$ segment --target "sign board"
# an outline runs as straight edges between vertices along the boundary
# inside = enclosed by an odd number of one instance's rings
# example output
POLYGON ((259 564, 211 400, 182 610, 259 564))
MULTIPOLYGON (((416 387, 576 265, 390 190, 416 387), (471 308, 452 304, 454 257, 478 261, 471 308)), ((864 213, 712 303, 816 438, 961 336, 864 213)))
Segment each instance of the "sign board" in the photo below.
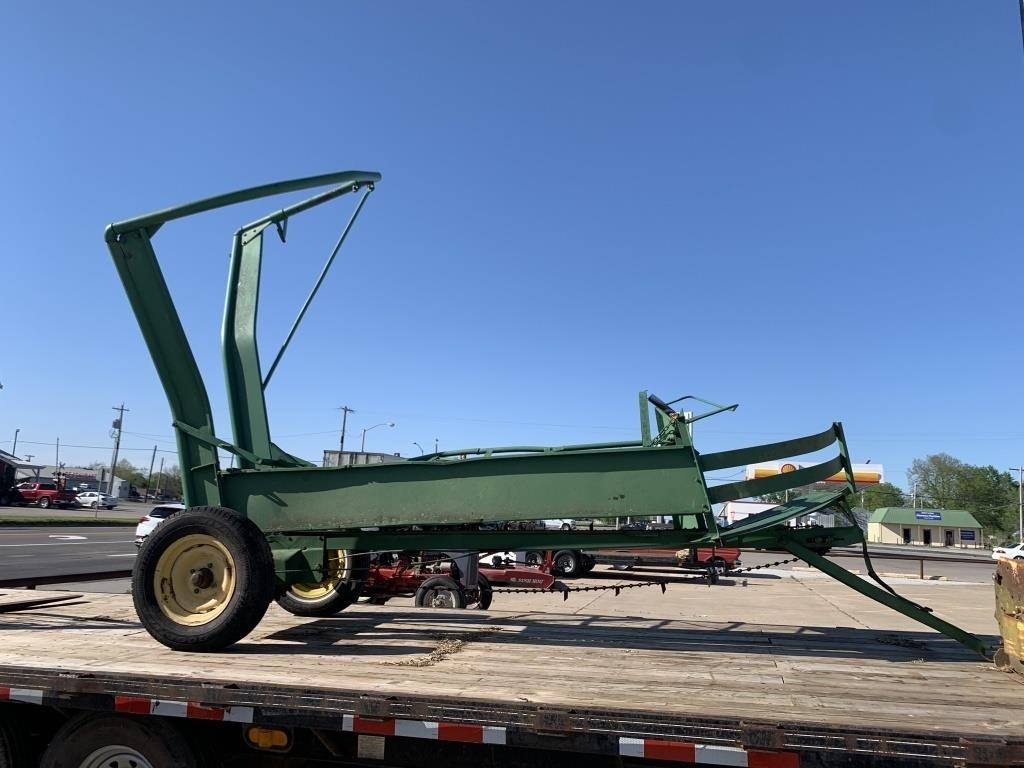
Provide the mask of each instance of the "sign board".
MULTIPOLYGON (((747 466, 745 470, 745 480, 753 480, 783 474, 815 465, 815 462, 784 461, 785 462, 774 462, 747 466)), ((865 485, 879 484, 884 482, 884 473, 882 465, 872 464, 853 464, 852 468, 855 482, 858 486, 865 485)), ((845 483, 847 479, 845 472, 839 472, 821 482, 830 483, 845 483)))
POLYGON ((971 530, 966 530, 960 529, 960 540, 965 541, 975 541, 975 531, 971 530))
POLYGON ((929 510, 929 511, 920 510, 915 512, 915 517, 920 520, 940 521, 942 519, 941 512, 929 510))

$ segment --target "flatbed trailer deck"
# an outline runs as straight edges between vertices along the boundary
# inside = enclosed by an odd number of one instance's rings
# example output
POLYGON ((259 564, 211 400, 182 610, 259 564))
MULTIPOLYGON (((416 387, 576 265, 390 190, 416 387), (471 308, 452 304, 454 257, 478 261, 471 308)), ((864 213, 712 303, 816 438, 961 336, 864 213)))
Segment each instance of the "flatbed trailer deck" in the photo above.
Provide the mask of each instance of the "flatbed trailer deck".
MULTIPOLYGON (((138 620, 128 595, 73 595, 66 601, 0 614, 0 699, 22 702, 18 712, 50 708, 63 714, 85 710, 140 715, 166 715, 180 727, 219 728, 220 765, 261 765, 260 753, 243 745, 242 730, 253 724, 286 729, 296 749, 329 749, 349 764, 412 766, 443 758, 449 765, 504 766, 524 764, 657 765, 656 759, 682 763, 798 768, 809 766, 939 766, 1024 765, 1024 687, 952 640, 930 631, 887 633, 869 629, 783 626, 526 611, 436 611, 405 607, 358 605, 330 619, 299 618, 274 607, 254 633, 228 653, 182 654, 155 644, 138 620)), ((50 593, 7 592, 0 602, 47 597, 50 593)))

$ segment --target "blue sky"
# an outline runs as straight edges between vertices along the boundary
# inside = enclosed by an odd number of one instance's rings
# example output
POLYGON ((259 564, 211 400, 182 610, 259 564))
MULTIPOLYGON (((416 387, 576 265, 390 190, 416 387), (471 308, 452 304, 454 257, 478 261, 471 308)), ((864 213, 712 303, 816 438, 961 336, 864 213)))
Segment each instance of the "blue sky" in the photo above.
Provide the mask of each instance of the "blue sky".
MULTIPOLYGON (((0 151, 4 211, 0 449, 19 431, 18 453, 52 461, 57 436, 65 446, 60 460, 81 464, 109 458, 111 406, 127 403, 122 457, 146 465, 154 443, 169 462, 174 448, 166 401, 101 237, 107 223, 208 195, 274 180, 345 169, 378 170, 384 175, 268 390, 272 432, 282 448, 315 461, 338 442, 341 404, 351 406, 346 443, 356 448, 362 428, 393 421, 368 433, 366 449, 416 455, 424 448, 624 440, 637 436, 636 392, 646 388, 668 399, 687 393, 741 405, 737 413, 699 422, 697 448, 712 451, 807 434, 843 420, 855 460, 881 463, 901 487, 912 459, 939 452, 1002 469, 1024 462, 1019 399, 1019 276, 1024 70, 1017 5, 1011 0, 978 2, 392 3, 311 3, 290 12, 278 4, 18 4, 7 9, 0 35, 0 62, 6 75, 0 151)), ((286 200, 274 200, 170 224, 154 240, 208 386, 219 432, 230 437, 219 360, 219 326, 231 232, 286 200)), ((343 204, 292 221, 288 246, 268 248, 260 337, 264 362, 271 360, 349 212, 343 204)))

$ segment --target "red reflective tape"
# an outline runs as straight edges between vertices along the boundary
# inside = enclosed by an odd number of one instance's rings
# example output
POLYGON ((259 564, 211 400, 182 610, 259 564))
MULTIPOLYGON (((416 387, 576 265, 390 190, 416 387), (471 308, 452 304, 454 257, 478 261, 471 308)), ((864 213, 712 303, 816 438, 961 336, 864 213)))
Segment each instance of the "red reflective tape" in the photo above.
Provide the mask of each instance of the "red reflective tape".
POLYGON ((682 742, 650 739, 644 739, 644 757, 648 759, 656 759, 669 761, 694 763, 696 759, 696 749, 694 744, 682 742))
POLYGON ((10 698, 10 693, 11 689, 8 687, 0 687, 0 701, 8 701, 10 698))
POLYGON ((152 700, 146 697, 124 696, 119 695, 115 697, 115 711, 123 713, 140 714, 150 714, 152 704, 152 700))
POLYGON ((470 743, 483 743, 483 726, 448 723, 440 722, 438 725, 438 739, 440 740, 470 743))
POLYGON ((224 719, 225 715, 224 709, 216 707, 209 707, 194 703, 188 703, 186 707, 186 717, 189 718, 220 721, 224 719))
POLYGON ((747 751, 748 768, 800 768, 800 762, 798 753, 788 752, 776 752, 749 750, 747 751))
POLYGON ((357 715, 353 718, 353 732, 360 733, 388 736, 394 736, 395 728, 395 719, 389 719, 385 720, 365 719, 357 715))

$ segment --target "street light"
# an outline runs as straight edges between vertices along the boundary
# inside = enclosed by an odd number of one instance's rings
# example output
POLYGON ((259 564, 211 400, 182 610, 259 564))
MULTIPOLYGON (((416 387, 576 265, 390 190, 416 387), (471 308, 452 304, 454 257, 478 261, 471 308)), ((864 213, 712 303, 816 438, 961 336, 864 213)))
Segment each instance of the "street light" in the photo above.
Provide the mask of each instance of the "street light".
POLYGON ((383 426, 392 427, 396 426, 394 422, 388 423, 380 423, 364 429, 362 430, 361 441, 361 452, 365 453, 365 437, 367 432, 377 427, 383 426))
POLYGON ((18 436, 20 432, 20 428, 16 428, 14 435, 13 445, 12 447, 11 454, 16 457, 16 451, 18 436))
POLYGON ((425 452, 422 446, 417 442, 413 441, 413 443, 412 444, 416 446, 420 451, 420 455, 424 455, 425 452))

